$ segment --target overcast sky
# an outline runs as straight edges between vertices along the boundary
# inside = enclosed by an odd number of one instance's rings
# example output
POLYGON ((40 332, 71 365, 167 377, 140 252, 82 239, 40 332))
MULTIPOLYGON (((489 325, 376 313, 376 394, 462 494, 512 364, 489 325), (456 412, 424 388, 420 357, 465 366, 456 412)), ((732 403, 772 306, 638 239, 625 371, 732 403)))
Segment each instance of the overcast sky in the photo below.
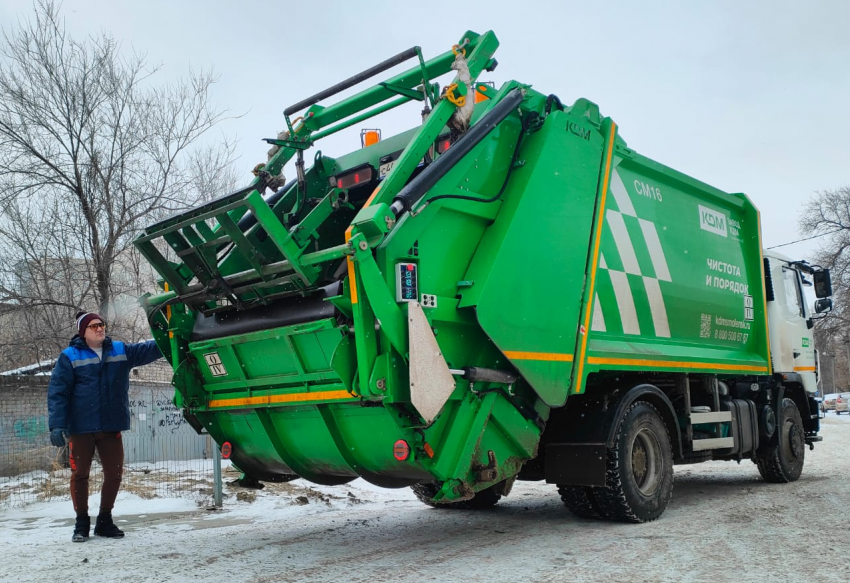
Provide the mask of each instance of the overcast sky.
MULTIPOLYGON (((185 75, 191 68, 212 68, 221 76, 214 97, 219 106, 245 116, 221 125, 219 131, 239 138, 237 166, 246 172, 265 157, 267 145, 259 140, 284 128, 282 109, 415 44, 422 47, 426 60, 448 49, 469 29, 479 32, 493 30, 501 41, 498 70, 480 78, 500 83, 512 79, 532 84, 538 91, 557 94, 566 105, 583 96, 595 102, 619 124, 622 137, 638 152, 726 191, 747 193, 761 209, 765 247, 801 238, 796 225, 802 204, 816 191, 850 185, 848 157, 850 65, 850 2, 839 0, 797 2, 776 0, 660 1, 478 1, 468 0, 417 2, 363 0, 307 2, 120 0, 65 0, 63 10, 69 32, 76 37, 107 30, 129 51, 146 52, 150 62, 164 64, 159 81, 185 75)), ((410 104, 391 117, 364 123, 382 128, 385 136, 418 123, 418 104, 410 104)), ((7 31, 32 11, 28 0, 0 0, 0 24, 7 31)), ((359 146, 359 126, 319 144, 325 155, 339 155, 359 146)), ((798 259, 815 248, 813 242, 780 249, 798 259)))

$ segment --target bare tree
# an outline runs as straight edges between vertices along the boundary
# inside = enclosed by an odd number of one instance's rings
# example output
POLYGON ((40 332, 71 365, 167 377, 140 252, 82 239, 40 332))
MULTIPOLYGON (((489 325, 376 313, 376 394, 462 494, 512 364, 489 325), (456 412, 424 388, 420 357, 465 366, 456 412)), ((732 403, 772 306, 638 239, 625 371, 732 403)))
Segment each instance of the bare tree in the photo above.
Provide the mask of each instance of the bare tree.
POLYGON ((11 200, 5 204, 0 219, 0 290, 4 298, 4 320, 0 337, 0 363, 4 370, 24 363, 38 362, 56 354, 67 342, 70 318, 75 310, 93 298, 94 275, 91 262, 86 261, 81 253, 81 238, 71 236, 74 230, 82 228, 82 224, 65 215, 63 205, 49 195, 40 199, 11 200))
POLYGON ((850 387, 850 308, 850 249, 850 186, 819 192, 805 205, 800 221, 801 232, 822 237, 822 242, 815 256, 815 262, 830 270, 833 284, 834 309, 827 317, 816 321, 817 327, 815 333, 818 346, 830 353, 836 364, 835 385, 841 388, 850 387))
POLYGON ((37 308, 59 310, 66 319, 79 307, 97 308, 107 316, 117 296, 140 291, 140 280, 125 276, 143 270, 130 244, 142 226, 220 194, 235 182, 232 167, 232 143, 223 138, 218 146, 203 145, 200 139, 227 115, 211 104, 211 89, 217 78, 210 72, 193 73, 186 79, 158 86, 152 82, 160 67, 148 67, 144 55, 123 56, 116 41, 106 33, 80 41, 69 38, 55 2, 36 0, 33 18, 5 31, 0 51, 0 213, 0 304, 7 310, 37 308))

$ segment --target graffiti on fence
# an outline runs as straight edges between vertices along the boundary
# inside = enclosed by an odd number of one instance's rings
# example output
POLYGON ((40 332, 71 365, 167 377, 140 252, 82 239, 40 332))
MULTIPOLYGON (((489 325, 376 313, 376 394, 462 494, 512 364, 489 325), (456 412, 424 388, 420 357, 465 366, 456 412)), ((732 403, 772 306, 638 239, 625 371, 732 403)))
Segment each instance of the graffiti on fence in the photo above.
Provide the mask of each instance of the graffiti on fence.
POLYGON ((157 399, 155 403, 158 414, 158 426, 173 433, 177 432, 181 427, 187 423, 180 410, 176 408, 171 399, 157 399))
POLYGON ((47 417, 43 415, 14 420, 13 425, 15 434, 17 438, 27 441, 34 441, 37 439, 43 439, 48 430, 47 417))
POLYGON ((4 440, 13 439, 17 439, 22 441, 31 442, 44 440, 48 430, 48 421, 46 415, 31 415, 24 417, 6 417, 0 418, 0 435, 4 440))

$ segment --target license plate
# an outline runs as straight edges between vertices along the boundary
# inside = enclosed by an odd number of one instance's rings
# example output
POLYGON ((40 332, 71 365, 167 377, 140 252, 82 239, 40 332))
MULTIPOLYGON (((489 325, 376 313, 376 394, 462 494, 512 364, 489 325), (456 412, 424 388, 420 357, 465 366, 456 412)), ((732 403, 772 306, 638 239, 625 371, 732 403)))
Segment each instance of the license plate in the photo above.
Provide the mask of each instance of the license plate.
POLYGON ((396 162, 396 160, 391 161, 379 166, 379 179, 384 179, 389 173, 392 169, 396 162))

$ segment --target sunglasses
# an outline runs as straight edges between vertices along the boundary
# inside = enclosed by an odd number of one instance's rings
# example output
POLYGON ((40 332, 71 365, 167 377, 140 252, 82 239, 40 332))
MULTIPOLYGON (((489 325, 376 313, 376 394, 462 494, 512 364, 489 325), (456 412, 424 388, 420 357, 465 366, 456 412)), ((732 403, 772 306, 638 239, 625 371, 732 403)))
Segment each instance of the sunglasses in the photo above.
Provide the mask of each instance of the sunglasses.
POLYGON ((102 323, 96 323, 88 325, 87 328, 91 330, 95 331, 99 329, 104 329, 105 331, 106 325, 107 324, 100 322, 102 323))

